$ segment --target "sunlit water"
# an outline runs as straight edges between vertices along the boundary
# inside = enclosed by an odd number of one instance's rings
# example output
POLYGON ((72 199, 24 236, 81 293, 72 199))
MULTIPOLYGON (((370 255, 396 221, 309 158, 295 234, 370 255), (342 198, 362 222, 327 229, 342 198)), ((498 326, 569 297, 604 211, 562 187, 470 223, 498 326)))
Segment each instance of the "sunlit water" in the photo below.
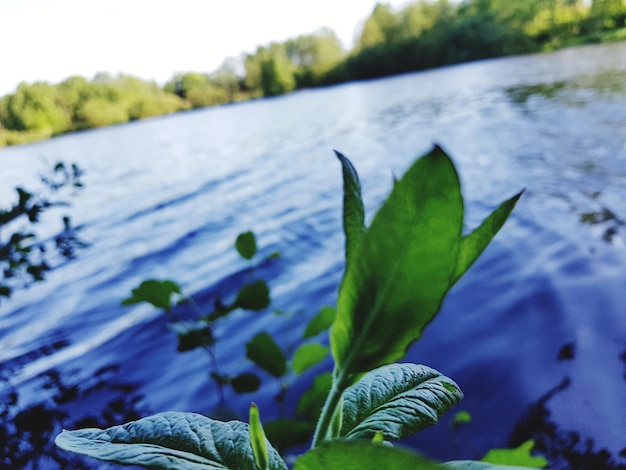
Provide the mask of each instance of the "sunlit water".
MULTIPOLYGON (((307 320, 323 305, 333 305, 343 266, 341 170, 331 150, 338 149, 350 158, 360 173, 369 219, 389 191, 393 180, 436 141, 454 157, 464 186, 467 228, 475 226, 496 204, 525 187, 526 191, 510 220, 479 261, 450 293, 440 314, 410 351, 407 360, 431 365, 457 381, 467 396, 456 410, 469 410, 473 422, 456 429, 449 424, 452 415, 407 443, 439 459, 479 458, 489 449, 534 437, 556 455, 571 449, 584 454, 588 438, 592 455, 606 448, 615 463, 626 464, 626 154, 626 43, 564 50, 558 53, 491 60, 373 81, 295 93, 288 96, 197 111, 60 137, 46 142, 1 150, 0 195, 7 204, 16 185, 30 186, 47 161, 75 161, 86 171, 84 188, 72 201, 72 208, 55 209, 40 226, 43 235, 56 233, 59 216, 68 212, 89 247, 48 274, 44 282, 19 291, 0 305, 0 354, 7 424, 22 409, 26 419, 45 422, 53 409, 68 414, 59 420, 65 426, 101 424, 104 413, 110 423, 165 410, 212 412, 218 404, 218 394, 209 376, 210 360, 202 350, 178 354, 175 335, 167 329, 168 318, 148 306, 120 307, 120 303, 140 281, 149 278, 174 278, 207 312, 218 295, 229 296, 254 275, 269 280, 274 308, 293 313, 292 321, 271 313, 236 312, 216 329, 220 369, 232 373, 255 370, 245 356, 244 343, 260 330, 271 331, 285 349, 297 345, 307 320), (257 233, 261 259, 277 250, 282 256, 251 273, 232 247, 237 233, 250 229, 257 233)), ((243 417, 252 398, 260 405, 264 420, 279 416, 274 400, 280 385, 264 373, 260 392, 229 398, 228 406, 243 417)), ((291 398, 308 387, 314 374, 331 368, 329 360, 294 383, 291 398)), ((48 456, 40 461, 44 469, 58 467, 48 456)), ((552 465, 567 467, 558 456, 552 465)))

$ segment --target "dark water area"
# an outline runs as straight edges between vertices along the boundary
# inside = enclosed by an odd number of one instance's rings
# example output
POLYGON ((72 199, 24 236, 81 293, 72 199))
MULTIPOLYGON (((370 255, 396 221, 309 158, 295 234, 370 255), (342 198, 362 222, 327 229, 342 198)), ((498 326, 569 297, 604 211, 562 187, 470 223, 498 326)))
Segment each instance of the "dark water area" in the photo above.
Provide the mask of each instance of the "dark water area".
MULTIPOLYGON (((69 207, 53 209, 38 228, 42 237, 54 235, 61 214, 69 213, 89 245, 73 261, 59 263, 42 282, 16 292, 10 300, 0 302, 0 445, 5 441, 0 463, 8 468, 110 468, 96 460, 82 460, 55 449, 52 440, 61 427, 109 426, 165 410, 214 413, 220 401, 208 357, 201 349, 178 354, 176 337, 166 326, 171 319, 147 305, 123 307, 119 304, 144 278, 174 279, 208 311, 217 296, 232 296, 252 275, 266 279, 271 287, 272 308, 259 313, 237 312, 218 325, 216 353, 221 369, 236 373, 256 370, 245 355, 244 343, 260 330, 270 331, 285 349, 298 344, 307 321, 323 305, 333 305, 343 268, 342 187, 340 168, 331 150, 336 148, 350 158, 360 174, 369 219, 391 189, 392 181, 436 141, 453 156, 463 183, 468 231, 479 223, 496 204, 523 188, 527 189, 509 221, 473 268, 450 292, 439 315, 405 359, 430 365, 457 381, 465 394, 464 400, 436 426, 414 436, 405 443, 441 460, 479 458, 490 448, 517 445, 532 437, 553 468, 626 468, 626 43, 568 49, 554 53, 483 61, 419 73, 292 94, 282 97, 196 111, 64 136, 40 143, 0 150, 0 201, 11 202, 13 187, 34 182, 45 161, 75 161, 85 170, 84 188, 69 207), (253 273, 232 247, 238 233, 250 229, 256 233, 262 259, 277 251, 282 257, 259 265, 253 273), (472 414, 471 424, 451 426, 455 410, 472 414), (293 313, 290 321, 273 314, 273 308, 293 313)), ((262 372, 262 387, 254 394, 228 395, 229 413, 245 418, 251 400, 259 404, 264 421, 279 416, 275 399, 281 385, 262 372)), ((306 373, 291 386, 285 407, 292 410, 296 397, 310 386, 314 375, 331 368, 330 359, 306 373)), ((185 306, 177 314, 190 316, 185 306)))

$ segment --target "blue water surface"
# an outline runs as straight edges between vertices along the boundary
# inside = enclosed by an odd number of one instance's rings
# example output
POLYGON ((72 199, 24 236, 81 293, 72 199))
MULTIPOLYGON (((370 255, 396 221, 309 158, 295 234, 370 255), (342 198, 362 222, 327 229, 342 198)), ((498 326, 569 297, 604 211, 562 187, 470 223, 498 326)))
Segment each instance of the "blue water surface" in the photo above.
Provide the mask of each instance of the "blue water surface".
MULTIPOLYGON (((0 200, 11 203, 15 186, 35 184, 38 170, 58 160, 75 162, 85 170, 84 187, 71 201, 72 206, 52 209, 37 228, 42 238, 51 237, 60 230, 60 216, 68 213, 89 245, 72 261, 59 260, 44 282, 19 290, 0 306, 0 360, 5 428, 15 433, 14 423, 40 423, 43 443, 35 444, 27 468, 63 468, 50 441, 61 428, 118 423, 168 409, 218 414, 219 392, 209 377, 213 365, 204 350, 178 353, 176 336, 166 326, 173 319, 146 305, 123 307, 119 304, 144 278, 175 279, 204 311, 210 311, 216 298, 233 296, 241 285, 262 276, 271 286, 272 307, 260 313, 236 312, 216 327, 219 369, 233 374, 256 370, 246 356, 244 343, 260 330, 272 333, 287 351, 298 345, 306 322, 324 305, 334 305, 343 267, 342 186, 340 167, 331 150, 337 149, 350 158, 360 174, 369 221, 390 190, 393 180, 436 141, 454 157, 465 190, 467 230, 475 226, 501 201, 526 188, 510 220, 469 273, 452 290, 439 314, 405 360, 428 364, 456 380, 466 395, 461 404, 437 425, 404 443, 438 459, 480 458, 489 448, 515 445, 533 437, 554 468, 616 468, 626 462, 626 43, 568 49, 554 53, 489 60, 389 78, 300 92, 281 97, 195 111, 58 137, 45 142, 0 150, 0 200), (239 258, 232 245, 238 233, 251 229, 256 233, 260 252, 250 263, 239 258), (472 422, 462 426, 450 425, 455 411, 470 411, 472 422), (276 251, 282 256, 269 262, 260 261, 276 251), (290 312, 278 317, 272 310, 290 312)), ((263 384, 256 394, 228 395, 226 414, 245 418, 250 401, 258 402, 265 421, 279 416, 281 408, 275 401, 281 384, 259 371, 263 384)), ((314 375, 332 368, 330 359, 295 380, 283 409, 293 410, 296 397, 310 386, 314 375)), ((176 315, 193 317, 190 306, 178 307, 176 315)))

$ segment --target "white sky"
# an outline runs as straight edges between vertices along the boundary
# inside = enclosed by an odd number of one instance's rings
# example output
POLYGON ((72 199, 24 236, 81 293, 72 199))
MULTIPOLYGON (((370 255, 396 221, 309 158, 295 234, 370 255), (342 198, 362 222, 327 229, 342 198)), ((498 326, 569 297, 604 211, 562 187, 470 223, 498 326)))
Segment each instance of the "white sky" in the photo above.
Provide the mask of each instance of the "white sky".
MULTIPOLYGON (((0 96, 13 92, 21 81, 31 82, 42 80, 57 83, 72 75, 81 75, 91 79, 97 71, 121 72, 164 83, 177 71, 213 72, 224 58, 254 51, 257 46, 273 41, 282 41, 327 26, 335 31, 346 47, 351 47, 358 27, 373 9, 377 0, 225 0, 220 2, 211 0, 0 0, 0 96)), ((395 7, 406 4, 408 0, 386 0, 395 7)))

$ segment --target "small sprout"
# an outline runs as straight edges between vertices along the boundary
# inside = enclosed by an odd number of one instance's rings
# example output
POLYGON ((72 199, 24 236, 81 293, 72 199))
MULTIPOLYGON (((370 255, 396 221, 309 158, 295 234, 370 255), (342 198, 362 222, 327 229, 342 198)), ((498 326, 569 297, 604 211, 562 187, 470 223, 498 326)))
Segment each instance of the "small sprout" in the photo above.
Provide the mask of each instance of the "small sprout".
POLYGON ((372 439, 372 443, 377 444, 382 444, 384 441, 384 433, 382 430, 378 430, 374 435, 372 439))
POLYGON ((269 467, 269 459, 266 438, 261 422, 258 408, 256 404, 252 403, 250 408, 249 417, 249 426, 250 440, 256 464, 260 470, 267 470, 269 467))

